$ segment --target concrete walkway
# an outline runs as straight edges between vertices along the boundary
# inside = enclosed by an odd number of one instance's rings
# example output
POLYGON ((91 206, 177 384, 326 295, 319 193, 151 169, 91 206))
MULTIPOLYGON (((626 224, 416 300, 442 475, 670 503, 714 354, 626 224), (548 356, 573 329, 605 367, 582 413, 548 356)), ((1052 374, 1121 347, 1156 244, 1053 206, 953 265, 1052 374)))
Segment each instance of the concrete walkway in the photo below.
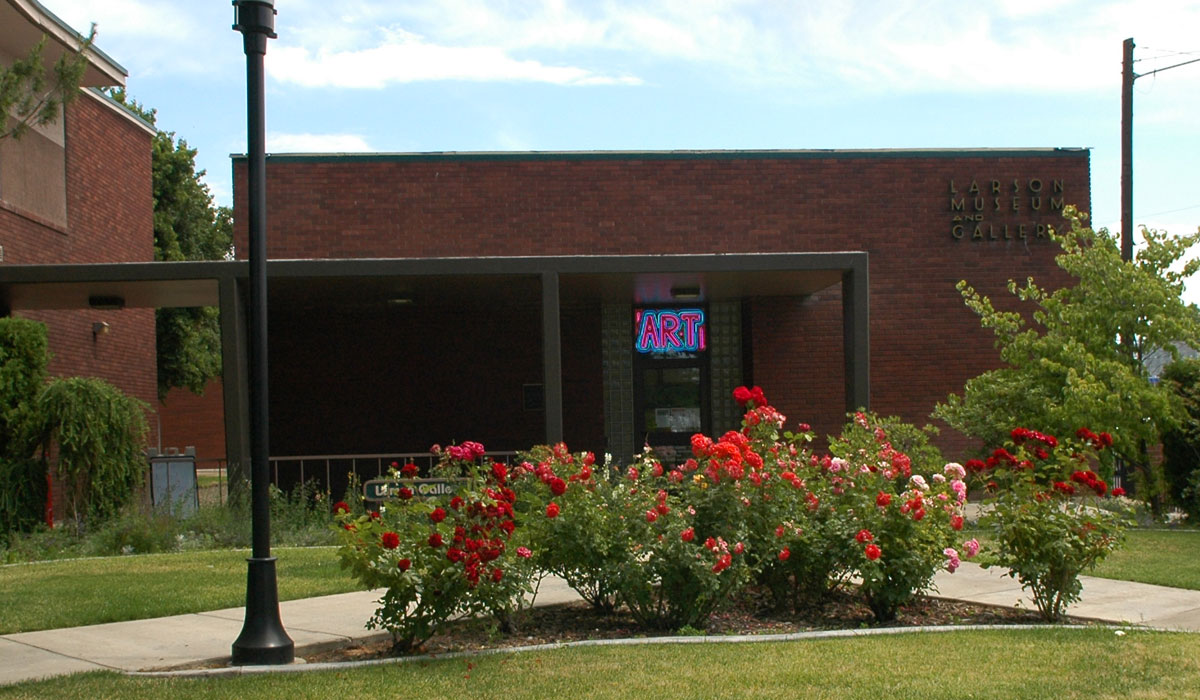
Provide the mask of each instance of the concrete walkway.
MULTIPOLYGON (((197 664, 228 663, 232 642, 239 636, 244 620, 243 607, 216 611, 144 620, 0 636, 0 685, 91 670, 143 671, 197 664)), ((1181 630, 1200 631, 1200 592, 1083 576, 1082 600, 1068 611, 1072 615, 1115 623, 1126 623, 1181 630)), ((284 602, 279 606, 284 627, 296 645, 296 657, 353 642, 386 638, 385 632, 367 630, 364 625, 374 611, 380 591, 366 591, 284 602)), ((1032 609, 1033 605, 1014 579, 966 562, 955 574, 941 573, 935 578, 940 597, 997 605, 1018 605, 1032 609)), ((548 605, 578 599, 561 579, 548 579, 543 581, 536 603, 548 605)))

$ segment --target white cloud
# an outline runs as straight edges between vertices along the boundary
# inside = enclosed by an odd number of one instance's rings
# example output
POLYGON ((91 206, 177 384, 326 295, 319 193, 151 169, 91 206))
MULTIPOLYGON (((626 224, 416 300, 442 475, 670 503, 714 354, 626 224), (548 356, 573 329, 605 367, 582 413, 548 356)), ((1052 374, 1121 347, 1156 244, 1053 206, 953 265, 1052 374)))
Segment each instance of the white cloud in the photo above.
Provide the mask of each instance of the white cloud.
POLYGON ((267 133, 266 150, 273 153, 325 153, 370 152, 374 150, 362 136, 353 134, 271 133, 267 133))
POLYGON ((374 85, 408 79, 544 80, 564 84, 578 83, 573 70, 599 77, 592 82, 633 82, 605 65, 615 61, 680 61, 717 69, 738 80, 794 87, 876 92, 985 91, 1087 91, 1108 88, 1118 79, 1120 42, 1129 32, 1185 48, 1193 45, 1192 29, 1200 20, 1200 4, 1193 0, 1166 0, 1152 4, 1126 0, 1005 0, 999 3, 963 3, 958 0, 851 0, 821 4, 759 0, 612 0, 598 4, 560 0, 501 4, 490 0, 430 0, 391 4, 361 1, 321 5, 303 1, 305 27, 297 32, 307 69, 319 69, 323 62, 358 57, 369 63, 385 56, 429 60, 428 67, 372 69, 358 81, 374 85), (404 27, 407 40, 363 43, 363 31, 372 26, 404 27), (352 35, 362 49, 351 49, 347 40, 352 35), (341 21, 353 22, 361 29, 348 30, 341 21), (563 63, 584 68, 552 68, 563 63), (437 61, 448 63, 440 72, 437 61))
POLYGON ((380 45, 358 50, 328 50, 321 48, 314 52, 304 47, 283 46, 269 53, 268 72, 276 80, 312 87, 382 88, 389 84, 437 80, 497 81, 541 82, 564 85, 638 84, 634 77, 602 75, 579 67, 549 65, 533 59, 517 60, 500 48, 487 46, 456 47, 431 44, 411 33, 400 29, 389 30, 380 45))

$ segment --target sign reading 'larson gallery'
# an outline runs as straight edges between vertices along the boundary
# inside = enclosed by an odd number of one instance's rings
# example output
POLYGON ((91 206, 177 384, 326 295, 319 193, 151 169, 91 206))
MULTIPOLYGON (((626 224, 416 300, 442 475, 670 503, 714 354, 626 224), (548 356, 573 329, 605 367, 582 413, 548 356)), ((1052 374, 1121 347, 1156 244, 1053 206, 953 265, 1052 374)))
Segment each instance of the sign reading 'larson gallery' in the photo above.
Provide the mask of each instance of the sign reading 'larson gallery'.
POLYGON ((955 240, 981 241, 1047 239, 1051 226, 1058 221, 1065 204, 1065 185, 1062 179, 1043 180, 1036 177, 1023 180, 973 179, 968 182, 949 181, 949 210, 952 215, 950 233, 955 240))

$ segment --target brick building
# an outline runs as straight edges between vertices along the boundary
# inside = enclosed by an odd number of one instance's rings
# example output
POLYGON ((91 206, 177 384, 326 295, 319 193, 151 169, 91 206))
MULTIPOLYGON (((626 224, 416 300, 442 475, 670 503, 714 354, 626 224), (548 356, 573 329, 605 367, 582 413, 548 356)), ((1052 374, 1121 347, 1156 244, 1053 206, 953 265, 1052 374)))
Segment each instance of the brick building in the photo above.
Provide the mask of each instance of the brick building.
MULTIPOLYGON (((0 139, 0 279, 15 267, 36 264, 113 263, 153 260, 153 205, 151 189, 151 143, 155 129, 101 93, 99 88, 125 85, 126 70, 95 47, 87 52, 88 65, 78 96, 53 124, 36 127, 19 139, 0 139)), ((0 298, 0 314, 14 313, 46 323, 52 357, 49 368, 52 374, 98 376, 152 405, 156 402, 154 309, 112 309, 101 303, 86 309, 64 309, 54 302, 18 304, 7 294, 0 298)), ((42 57, 48 70, 64 51, 78 47, 82 38, 34 0, 3 0, 0 4, 0 64, 25 57, 43 36, 47 38, 42 57)))
MULTIPOLYGON (((847 410, 860 405, 922 425, 936 402, 997 362, 990 336, 963 304, 954 284, 962 278, 1004 304, 1006 280, 1033 276, 1046 285, 1062 280, 1045 227, 1059 224, 1064 204, 1089 209, 1089 153, 1080 149, 971 150, 277 155, 267 157, 270 282, 271 452, 274 456, 421 451, 433 443, 476 439, 492 450, 513 450, 561 436, 571 447, 628 457, 645 442, 678 446, 695 430, 719 433, 736 425, 740 416, 729 392, 740 383, 759 384, 792 423, 809 422, 820 435, 838 432, 847 410)), ((202 458, 221 446, 213 431, 178 431, 237 402, 218 387, 208 399, 169 400, 162 419, 171 444, 206 444, 202 458)), ((246 211, 245 161, 235 157, 235 213, 246 211)), ((946 432, 941 447, 956 455, 970 443, 946 432)), ((236 250, 247 250, 244 216, 236 216, 236 250)))

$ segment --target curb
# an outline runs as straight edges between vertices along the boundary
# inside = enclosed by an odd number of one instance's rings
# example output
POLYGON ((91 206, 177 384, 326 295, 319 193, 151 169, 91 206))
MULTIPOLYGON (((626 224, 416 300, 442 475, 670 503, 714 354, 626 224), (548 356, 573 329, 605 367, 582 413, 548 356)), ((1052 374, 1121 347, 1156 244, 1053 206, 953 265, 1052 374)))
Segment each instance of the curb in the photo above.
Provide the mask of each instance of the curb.
MULTIPOLYGON (((962 631, 1037 630, 1083 630, 1110 629, 1115 632, 1138 631, 1161 633, 1181 631, 1132 625, 1062 625, 1016 624, 1012 625, 946 625, 923 627, 901 627, 842 630, 825 630, 779 634, 710 636, 706 635, 587 640, 479 650, 344 662, 307 663, 299 659, 292 665, 270 666, 247 666, 165 671, 144 671, 124 672, 128 676, 146 678, 213 678, 272 673, 291 673, 328 670, 345 670, 391 664, 400 664, 462 658, 470 658, 510 653, 523 653, 583 647, 618 646, 639 646, 655 644, 714 644, 800 641, 902 634, 943 633, 962 631)), ((1184 630, 1183 634, 1199 634, 1184 630)))

